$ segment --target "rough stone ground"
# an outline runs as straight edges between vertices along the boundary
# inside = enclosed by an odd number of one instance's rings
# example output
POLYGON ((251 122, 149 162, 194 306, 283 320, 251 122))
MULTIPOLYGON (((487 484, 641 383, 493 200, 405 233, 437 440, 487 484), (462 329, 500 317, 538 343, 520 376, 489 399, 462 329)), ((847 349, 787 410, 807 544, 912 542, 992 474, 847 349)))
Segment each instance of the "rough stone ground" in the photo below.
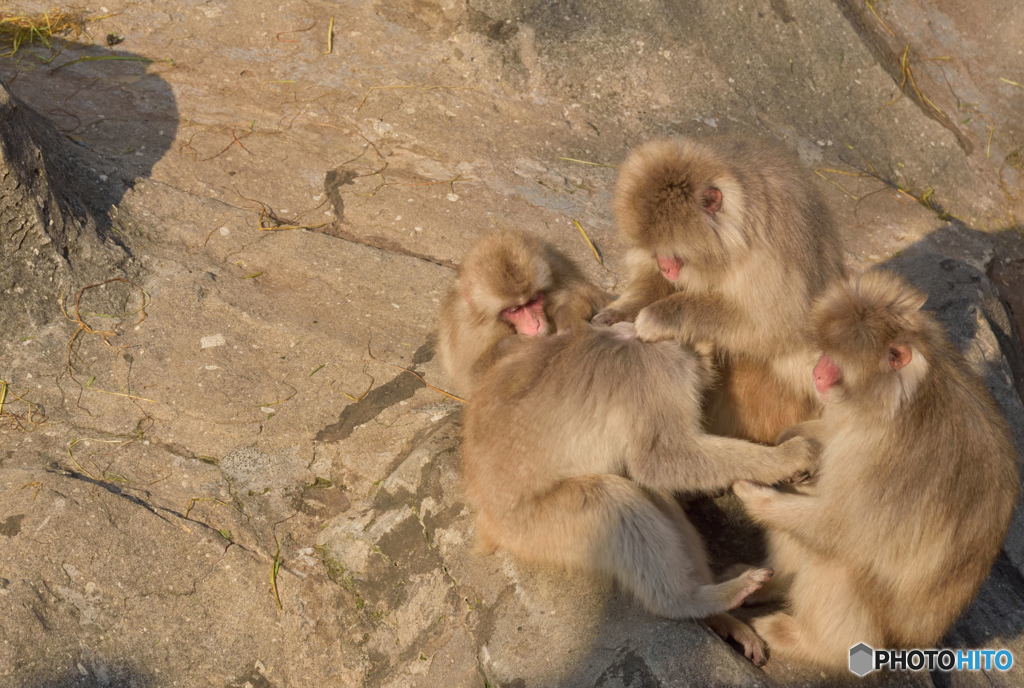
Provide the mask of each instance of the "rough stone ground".
MULTIPOLYGON (((817 171, 843 229, 852 267, 888 262, 930 291, 931 302, 990 382, 1022 441, 1024 418, 1010 366, 1022 370, 1013 337, 1022 316, 1021 183, 1024 13, 1015 2, 832 3, 789 0, 667 2, 384 0, 372 2, 197 0, 172 4, 110 0, 78 40, 50 51, 30 48, 0 62, 0 79, 65 133, 109 159, 134 186, 111 212, 111 225, 132 249, 143 277, 136 288, 117 283, 84 291, 80 312, 95 334, 64 318, 55 302, 51 324, 2 336, 0 375, 8 384, 0 425, 0 686, 602 686, 813 685, 824 681, 777 662, 757 671, 701 625, 652 619, 605 583, 472 553, 470 517, 459 498, 456 475, 459 405, 395 366, 411 366, 434 386, 445 386, 429 343, 438 304, 460 255, 481 231, 516 226, 539 232, 567 251, 599 283, 613 289, 624 273, 608 204, 614 166, 632 144, 665 133, 755 132, 780 138, 817 171), (572 222, 579 221, 607 257, 599 266, 572 222), (112 55, 156 60, 83 60, 112 55), (110 50, 107 34, 126 39, 110 50)), ((992 577, 947 643, 1011 648, 1024 659, 1024 524, 1018 519, 992 577)), ((1022 671, 877 679, 871 685, 1023 685, 1022 671)), ((2 237, 5 260, 28 260, 13 237, 2 237)), ((732 554, 717 530, 708 545, 727 559, 732 554)))

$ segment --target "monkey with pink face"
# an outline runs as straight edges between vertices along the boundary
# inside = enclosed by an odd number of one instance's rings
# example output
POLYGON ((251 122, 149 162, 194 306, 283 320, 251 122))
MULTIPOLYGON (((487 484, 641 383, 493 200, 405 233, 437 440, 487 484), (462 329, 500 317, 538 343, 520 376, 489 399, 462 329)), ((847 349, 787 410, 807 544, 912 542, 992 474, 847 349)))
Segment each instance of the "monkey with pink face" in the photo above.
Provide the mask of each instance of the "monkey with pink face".
POLYGON ((812 437, 822 448, 815 484, 784 490, 742 481, 732 487, 752 517, 768 529, 771 563, 777 574, 770 587, 759 592, 761 599, 784 596, 790 609, 756 619, 753 625, 776 654, 837 670, 846 669, 849 648, 861 641, 877 648, 933 648, 975 594, 998 553, 1018 495, 1017 459, 1007 425, 980 378, 949 342, 939 323, 921 308, 926 298, 892 274, 879 271, 835 283, 815 305, 811 318, 816 345, 824 352, 809 375, 824 405, 823 417, 797 425, 785 434, 812 437))
POLYGON ((770 443, 786 427, 817 416, 819 405, 803 372, 815 353, 804 331, 810 305, 830 281, 844 275, 842 247, 824 200, 806 171, 792 155, 772 144, 736 137, 701 140, 667 139, 647 142, 634 149, 620 167, 613 204, 620 234, 628 249, 629 279, 621 295, 593 318, 596 324, 633 321, 642 340, 680 339, 691 344, 708 343, 714 346, 719 380, 706 403, 706 427, 713 433, 770 443))
POLYGON ((772 577, 768 569, 754 569, 717 584, 713 581, 700 538, 671 493, 719 491, 741 478, 774 483, 812 466, 814 450, 809 442, 800 437, 773 448, 701 432, 701 397, 710 375, 709 361, 675 341, 640 342, 630 324, 594 328, 586 321, 603 303, 603 295, 565 258, 537 238, 521 232, 504 232, 483 238, 465 257, 455 287, 442 307, 439 344, 446 372, 469 395, 464 416, 462 468, 465 497, 474 511, 478 541, 486 551, 501 548, 521 558, 542 563, 591 569, 614 577, 653 613, 673 619, 702 618, 720 635, 734 637, 755 664, 765 662, 765 646, 748 625, 727 613, 772 577))
POLYGON ((534 336, 566 332, 582 326, 611 299, 600 289, 588 281, 571 261, 553 247, 529 233, 506 231, 487 235, 473 246, 460 264, 458 284, 449 293, 442 305, 438 341, 440 361, 459 392, 467 395, 475 371, 488 366, 496 343, 511 334, 534 336))

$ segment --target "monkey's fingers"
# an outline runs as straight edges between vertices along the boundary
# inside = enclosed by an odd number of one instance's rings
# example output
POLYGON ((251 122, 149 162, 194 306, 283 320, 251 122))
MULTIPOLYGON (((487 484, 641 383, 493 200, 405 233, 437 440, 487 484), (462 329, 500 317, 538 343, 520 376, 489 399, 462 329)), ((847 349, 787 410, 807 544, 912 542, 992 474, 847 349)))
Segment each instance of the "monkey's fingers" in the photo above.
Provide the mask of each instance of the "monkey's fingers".
POLYGON ((626 321, 630 321, 626 314, 618 310, 610 308, 604 308, 595 315, 591 320, 591 324, 598 326, 610 326, 616 323, 626 321))
POLYGON ((713 631, 725 640, 732 640, 741 647, 744 655, 756 666, 760 667, 766 665, 768 658, 768 649, 765 643, 750 626, 738 619, 728 614, 720 614, 707 618, 705 621, 713 631))

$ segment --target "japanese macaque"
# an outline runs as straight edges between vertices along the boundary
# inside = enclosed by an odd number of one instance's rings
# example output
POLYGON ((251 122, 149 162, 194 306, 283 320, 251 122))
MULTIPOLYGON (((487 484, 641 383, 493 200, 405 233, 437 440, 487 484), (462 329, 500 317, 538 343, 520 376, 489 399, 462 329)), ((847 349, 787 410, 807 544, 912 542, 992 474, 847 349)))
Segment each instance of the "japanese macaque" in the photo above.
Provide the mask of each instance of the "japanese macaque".
MULTIPOLYGON (((771 578, 771 571, 757 568, 720 584, 713 584, 702 542, 671 493, 719 491, 741 478, 773 484, 811 466, 815 453, 810 442, 798 437, 777 447, 765 447, 740 440, 704 435, 700 428, 701 393, 710 374, 708 360, 674 342, 644 343, 637 339, 630 323, 598 328, 585 325, 545 336, 519 336, 510 329, 473 363, 465 351, 452 350, 451 357, 474 371, 464 418, 463 473, 466 498, 475 511, 478 540, 486 552, 500 547, 525 560, 595 570, 613 576, 653 613, 674 619, 705 618, 717 633, 735 638, 754 662, 763 664, 766 649, 750 627, 726 613, 771 578)), ((481 325, 449 305, 442 312, 442 329, 453 346, 466 342, 481 350, 463 330, 473 330, 481 325)), ((488 285, 493 293, 509 293, 498 271, 488 285)), ((456 293, 469 292, 462 280, 482 277, 471 269, 462 271, 456 293)), ((491 314, 500 313, 503 302, 494 301, 491 314)), ((473 249, 482 261, 485 251, 473 249)))
POLYGON ((754 625, 776 654, 839 670, 847 667, 849 647, 861 642, 880 648, 933 648, 973 597, 997 555, 1019 492, 1016 456, 1006 424, 981 380, 949 342, 935 318, 921 310, 925 297, 888 272, 870 272, 831 287, 813 309, 812 324, 823 356, 808 374, 825 404, 822 418, 799 425, 786 434, 812 436, 823 448, 815 484, 788 491, 741 481, 732 487, 752 517, 769 530, 771 564, 785 584, 789 610, 756 619, 754 625))
POLYGON ((822 198, 798 162, 776 148, 737 140, 720 140, 707 145, 686 138, 651 141, 633 150, 620 169, 614 200, 615 217, 628 249, 629 280, 623 294, 593 319, 596 324, 635 320, 637 335, 644 340, 676 339, 714 344, 721 366, 721 381, 707 402, 709 431, 770 443, 787 426, 815 416, 820 408, 805 372, 816 356, 804 329, 811 302, 829 281, 844 275, 841 245, 822 198))
POLYGON ((483 237, 465 256, 460 267, 456 287, 451 290, 442 306, 439 340, 439 353, 442 366, 459 391, 466 393, 470 388, 475 366, 488 360, 486 355, 499 340, 512 333, 533 336, 567 331, 575 327, 585 327, 587 322, 610 299, 603 291, 586 280, 578 268, 555 248, 528 232, 502 231, 483 237))

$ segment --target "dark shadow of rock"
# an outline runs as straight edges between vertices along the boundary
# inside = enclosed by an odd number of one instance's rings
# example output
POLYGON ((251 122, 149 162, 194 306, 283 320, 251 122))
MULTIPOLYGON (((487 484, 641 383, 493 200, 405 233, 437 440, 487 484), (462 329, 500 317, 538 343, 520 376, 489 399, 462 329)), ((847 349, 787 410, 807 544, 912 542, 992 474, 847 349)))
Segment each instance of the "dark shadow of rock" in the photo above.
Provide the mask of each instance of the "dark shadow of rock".
POLYGON ((178 115, 172 90, 147 58, 122 51, 58 41, 54 43, 56 56, 43 48, 23 49, 13 58, 0 59, 0 243, 4 260, 0 265, 0 292, 4 297, 4 319, 11 328, 33 329, 59 316, 53 300, 74 286, 131 273, 131 251, 116 206, 138 178, 149 176, 153 166, 169 148, 176 132, 178 115))
POLYGON ((61 671, 40 672, 22 678, 14 685, 20 688, 150 688, 156 684, 151 676, 141 671, 130 662, 121 660, 107 661, 90 653, 88 657, 84 657, 72 668, 61 671))

